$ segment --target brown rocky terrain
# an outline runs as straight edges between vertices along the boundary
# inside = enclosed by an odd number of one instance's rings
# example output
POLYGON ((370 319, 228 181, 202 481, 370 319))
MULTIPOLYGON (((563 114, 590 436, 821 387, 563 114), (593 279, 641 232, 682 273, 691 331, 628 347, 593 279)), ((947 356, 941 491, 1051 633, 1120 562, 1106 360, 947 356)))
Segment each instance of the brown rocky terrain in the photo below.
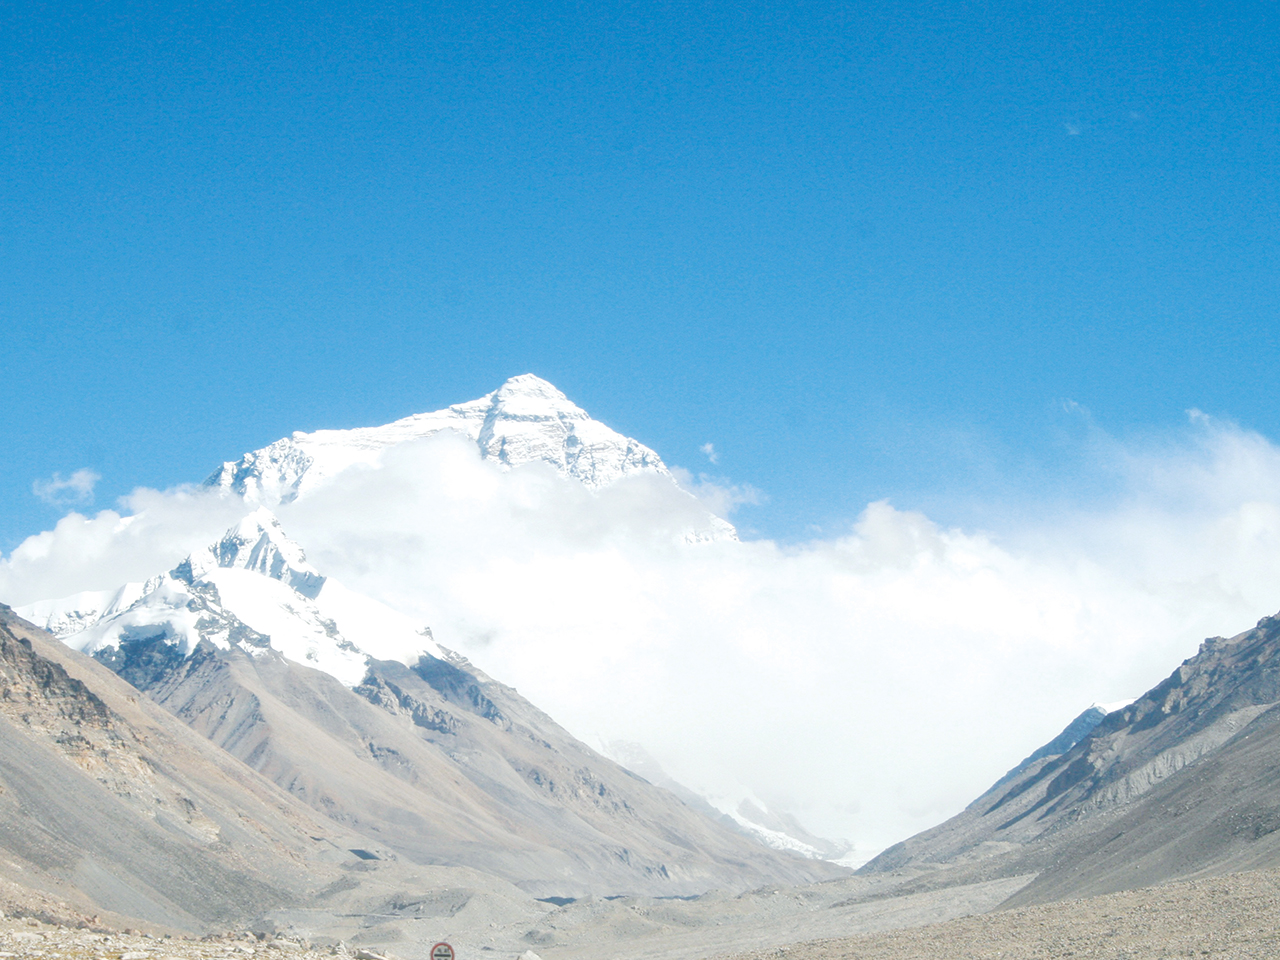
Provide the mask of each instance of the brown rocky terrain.
MULTIPOLYGON (((848 874, 846 867, 767 846, 705 803, 692 804, 589 748, 513 689, 489 677, 464 658, 433 643, 428 630, 379 620, 381 607, 365 598, 350 612, 351 597, 315 570, 270 514, 259 510, 228 531, 221 540, 145 583, 120 588, 121 606, 92 593, 24 608, 78 650, 83 650, 198 733, 344 830, 360 834, 364 859, 474 869, 508 882, 537 897, 626 896, 688 896, 719 888, 736 892, 771 883, 804 883, 848 874), (373 633, 404 631, 374 658, 348 639, 337 621, 316 605, 332 585, 345 623, 373 633), (235 607, 266 616, 275 639, 242 620, 235 607)), ((37 627, 9 614, 11 629, 37 634, 37 627)))
POLYGON ((1134 960, 1181 957, 1208 958, 1212 960, 1253 960, 1280 956, 1280 871, 1266 870, 1179 882, 1095 897, 999 911, 899 931, 807 942, 732 955, 732 960, 1028 960, 1095 957, 1134 960))
POLYGON ((46 639, 0 623, 0 846, 9 878, 80 904, 88 912, 103 911, 188 929, 258 913, 263 906, 291 902, 308 888, 300 867, 313 859, 319 877, 342 835, 302 816, 287 795, 200 741, 103 668, 46 639))
MULTIPOLYGON (((528 856, 529 880, 546 875, 547 860, 528 837, 496 830, 479 781, 486 778, 515 795, 510 808, 547 819, 545 837, 567 830, 593 836, 606 854, 617 841, 603 832, 614 803, 640 830, 667 831, 667 806, 683 811, 696 827, 748 854, 730 878, 760 881, 750 863, 768 864, 779 856, 721 828, 614 765, 593 776, 589 750, 553 749, 554 724, 501 686, 469 672, 421 675, 392 666, 372 677, 362 698, 323 674, 273 658, 190 658, 163 688, 188 708, 181 720, 107 668, 0 608, 0 910, 98 927, 190 935, 240 929, 385 948, 413 958, 443 931, 475 950, 522 950, 546 943, 611 944, 614 917, 664 916, 683 901, 637 898, 545 902, 500 876, 455 865, 416 862, 395 850, 394 818, 379 817, 398 802, 432 829, 454 828, 441 843, 490 843, 509 868, 528 856), (445 810, 435 823, 428 788, 433 776, 474 797, 476 810, 445 810), (528 740, 524 753, 485 756, 485 736, 528 740), (418 730, 449 739, 452 755, 445 755, 418 730), (303 760, 316 758, 321 775, 312 775, 303 760), (647 803, 646 787, 662 801, 647 803), (228 741, 226 750, 205 735, 228 741)), ((674 868, 683 847, 697 864, 699 835, 667 832, 674 868)), ((645 919, 644 930, 662 935, 671 924, 645 919)))

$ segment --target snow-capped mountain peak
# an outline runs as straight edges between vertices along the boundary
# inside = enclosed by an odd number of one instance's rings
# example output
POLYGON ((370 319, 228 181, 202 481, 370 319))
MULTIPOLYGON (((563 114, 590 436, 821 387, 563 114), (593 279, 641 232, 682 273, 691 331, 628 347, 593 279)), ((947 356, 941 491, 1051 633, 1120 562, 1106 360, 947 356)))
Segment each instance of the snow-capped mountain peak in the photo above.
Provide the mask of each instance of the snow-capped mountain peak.
POLYGON ((251 570, 290 586, 299 593, 313 599, 318 595, 326 579, 307 562, 302 548, 286 536, 277 518, 266 508, 260 507, 227 532, 219 542, 187 558, 175 569, 174 574, 190 582, 200 578, 215 568, 251 570))
POLYGON ((669 471, 654 451, 592 419, 549 382, 530 374, 511 378, 485 399, 487 406, 476 440, 484 457, 510 467, 538 460, 552 464, 564 475, 573 477, 592 487, 604 486, 632 472, 649 471, 669 476, 669 471))
POLYGON ((235 646, 257 657, 273 651, 286 658, 330 673, 348 686, 358 685, 366 675, 370 658, 413 664, 425 653, 441 659, 447 655, 418 624, 373 599, 357 594, 316 571, 306 560, 301 547, 287 537, 273 513, 260 507, 229 530, 218 542, 185 558, 172 570, 141 583, 129 583, 113 591, 94 592, 30 604, 17 612, 53 633, 73 648, 109 661, 136 645, 189 657, 203 640, 225 650, 235 646))
POLYGON ((416 414, 379 427, 300 432, 226 463, 205 481, 206 485, 244 496, 249 501, 270 505, 290 502, 326 479, 356 465, 376 466, 386 448, 451 430, 474 440, 484 458, 509 469, 538 460, 552 465, 563 475, 595 489, 635 473, 649 472, 672 477, 656 452, 594 420, 553 385, 531 373, 513 377, 482 398, 429 413, 416 414))

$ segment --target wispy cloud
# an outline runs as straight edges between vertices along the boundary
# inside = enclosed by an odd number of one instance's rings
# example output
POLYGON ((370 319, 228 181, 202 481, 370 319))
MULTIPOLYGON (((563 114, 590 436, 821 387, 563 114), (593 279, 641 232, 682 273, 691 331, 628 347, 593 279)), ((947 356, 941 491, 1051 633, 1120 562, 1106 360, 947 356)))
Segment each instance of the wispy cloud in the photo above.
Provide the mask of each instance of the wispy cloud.
POLYGON ((719 464, 719 455, 715 448, 713 443, 709 442, 704 444, 700 448, 701 451, 713 465, 719 464))
POLYGON ((749 484, 734 484, 726 477, 713 477, 704 473, 696 474, 677 466, 670 468, 680 486, 701 501, 712 513, 727 519, 740 505, 757 505, 765 502, 767 498, 763 492, 749 484))
POLYGON ((61 507, 93 504, 95 484, 102 478, 99 474, 87 468, 81 468, 64 479, 60 473, 56 472, 48 479, 37 479, 32 486, 33 494, 46 503, 61 507))

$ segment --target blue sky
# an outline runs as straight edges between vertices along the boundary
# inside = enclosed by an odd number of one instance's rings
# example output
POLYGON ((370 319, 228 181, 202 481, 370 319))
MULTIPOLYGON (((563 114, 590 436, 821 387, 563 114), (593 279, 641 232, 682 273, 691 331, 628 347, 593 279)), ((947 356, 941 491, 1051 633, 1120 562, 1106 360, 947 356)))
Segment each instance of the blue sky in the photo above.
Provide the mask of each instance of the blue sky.
POLYGON ((656 448, 668 461, 758 487, 769 499, 739 515, 743 528, 790 540, 844 525, 879 497, 947 521, 988 524, 1032 504, 1116 495, 1088 455, 1095 431, 1141 442, 1179 437, 1192 407, 1277 438, 1277 70, 1275 10, 1260 4, 645 4, 313 5, 7 5, 0 24, 0 317, 5 331, 0 423, 10 461, 0 476, 0 550, 51 524, 61 511, 33 495, 33 482, 86 467, 98 473, 97 507, 132 489, 199 480, 221 461, 295 430, 370 424, 476 397, 522 371, 548 378, 598 418, 656 448), (714 468, 698 450, 710 441, 721 454, 714 468))
POLYGON ((236 506, 142 494, 132 523, 67 521, 42 538, 70 506, 92 514, 133 490, 202 480, 220 463, 295 431, 372 424, 478 397, 519 372, 546 377, 597 418, 655 448, 667 462, 764 492, 732 518, 756 542, 686 554, 621 536, 605 558, 575 540, 583 510, 616 534, 615 501, 548 487, 538 523, 527 520, 531 475, 503 474, 490 512, 473 516, 446 495, 483 486, 476 458, 449 474, 445 446, 367 478, 371 492, 281 516, 324 572, 404 609, 585 737, 601 731, 647 744, 685 783, 794 784, 780 804, 817 830, 877 847, 950 815, 1094 700, 1115 701, 1150 687, 1210 633, 1233 633, 1280 606, 1280 413, 1276 404, 1279 58, 1274 7, 1257 4, 774 4, 232 5, 10 4, 0 10, 0 432, 8 458, 0 476, 0 601, 23 602, 148 577, 224 530, 236 506), (100 476, 91 504, 56 486, 83 469, 100 476))

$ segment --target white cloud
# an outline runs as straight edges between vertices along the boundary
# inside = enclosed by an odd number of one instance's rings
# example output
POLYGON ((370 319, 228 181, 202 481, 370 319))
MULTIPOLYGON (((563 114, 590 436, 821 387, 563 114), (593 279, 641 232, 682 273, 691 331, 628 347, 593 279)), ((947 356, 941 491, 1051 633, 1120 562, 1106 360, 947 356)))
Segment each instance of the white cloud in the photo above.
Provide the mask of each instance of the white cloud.
POLYGON ((93 502, 94 487, 102 477, 97 473, 85 467, 76 471, 69 477, 64 479, 57 471, 48 479, 39 479, 33 482, 32 489, 35 496, 46 503, 57 506, 87 505, 93 502))
POLYGON ((705 455, 711 464, 716 465, 719 461, 719 455, 715 448, 713 443, 707 442, 698 449, 705 455))
POLYGON ((706 508, 716 515, 726 519, 741 505, 759 505, 768 499, 762 492, 749 484, 734 484, 726 478, 714 478, 704 473, 696 475, 683 468, 677 466, 670 469, 681 487, 703 503, 706 508))
POLYGON ((179 489, 162 493, 143 489, 124 499, 119 510, 103 510, 91 518, 73 511, 62 518, 53 529, 29 537, 0 562, 0 600, 13 605, 67 595, 81 590, 108 589, 170 569, 189 552, 213 541, 245 512, 244 507, 218 498, 206 490, 179 489))
MULTIPOLYGON (((1199 418, 1177 439, 1138 447, 1095 436, 1097 469, 1122 477, 1124 492, 1109 505, 989 533, 945 528, 917 512, 873 502, 843 534, 788 548, 769 541, 680 544, 680 531, 704 520, 703 506, 657 476, 636 476, 593 494, 537 463, 503 474, 460 438, 444 435, 392 450, 380 469, 353 469, 278 514, 318 568, 432 625, 436 637, 519 690, 585 740, 641 742, 677 780, 723 796, 746 790, 789 809, 818 834, 850 837, 864 849, 887 845, 956 811, 1090 703, 1135 696, 1168 674, 1205 635, 1237 632, 1280 606, 1280 449, 1262 437, 1222 422, 1199 418)), ((0 560, 0 597, 11 604, 107 586, 160 571, 231 524, 236 505, 197 490, 136 493, 121 511, 69 517, 0 560)), ((717 484, 681 474, 686 488, 717 484)))

